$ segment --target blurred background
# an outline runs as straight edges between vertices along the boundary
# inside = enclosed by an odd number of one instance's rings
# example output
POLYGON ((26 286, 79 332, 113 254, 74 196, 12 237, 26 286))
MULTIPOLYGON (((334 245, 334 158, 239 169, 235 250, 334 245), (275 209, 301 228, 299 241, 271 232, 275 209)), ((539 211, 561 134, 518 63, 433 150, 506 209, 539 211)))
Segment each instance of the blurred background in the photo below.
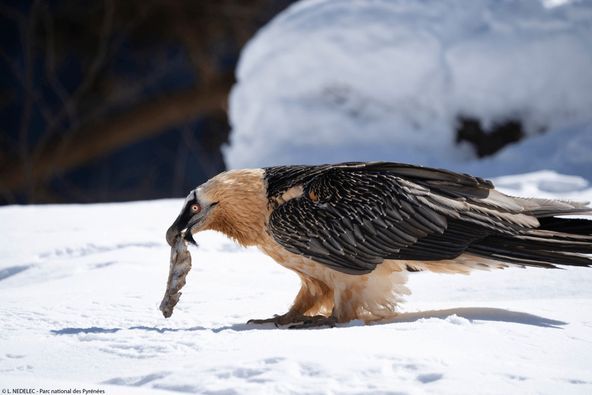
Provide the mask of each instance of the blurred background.
POLYGON ((287 0, 215 0, 185 1, 152 0, 98 1, 57 0, 53 1, 3 1, 0 6, 0 204, 24 203, 116 201, 184 196, 187 191, 226 168, 219 147, 228 140, 227 100, 240 50, 259 28, 291 2, 287 0))
POLYGON ((322 0, 293 2, 286 0, 155 0, 53 1, 3 1, 0 6, 0 204, 109 202, 185 196, 190 189, 227 168, 365 160, 384 160, 447 168, 486 177, 546 171, 540 178, 574 175, 561 191, 583 189, 592 179, 592 1, 567 0, 322 0))

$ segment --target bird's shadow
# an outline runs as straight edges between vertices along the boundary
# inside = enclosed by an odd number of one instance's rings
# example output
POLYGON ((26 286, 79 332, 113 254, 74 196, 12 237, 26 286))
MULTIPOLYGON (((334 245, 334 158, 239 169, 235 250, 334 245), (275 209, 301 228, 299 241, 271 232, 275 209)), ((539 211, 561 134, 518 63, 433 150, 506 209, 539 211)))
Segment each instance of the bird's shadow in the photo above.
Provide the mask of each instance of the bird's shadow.
MULTIPOLYGON (((560 329, 568 323, 531 314, 496 308, 471 307, 440 310, 431 310, 419 312, 402 313, 391 319, 373 322, 371 326, 382 325, 395 325, 401 323, 410 323, 425 319, 445 319, 452 316, 460 317, 471 321, 488 321, 512 323, 548 328, 560 329)), ((273 324, 254 324, 240 323, 225 326, 210 328, 199 326, 184 328, 174 328, 150 326, 134 326, 127 328, 117 327, 113 328, 93 327, 82 328, 68 327, 60 329, 51 330, 50 334, 59 335, 96 334, 115 333, 125 329, 152 332, 163 334, 170 332, 183 332, 210 331, 216 333, 228 330, 235 331, 268 330, 283 329, 277 327, 273 324)), ((364 325, 362 321, 352 321, 344 324, 338 324, 336 328, 344 328, 355 327, 364 325)))
POLYGON ((548 328, 560 329, 569 323, 526 313, 497 308, 475 307, 467 307, 463 308, 456 308, 441 310, 430 310, 418 312, 414 312, 402 313, 395 317, 390 319, 373 323, 373 325, 380 325, 400 323, 409 323, 424 319, 432 319, 430 318, 445 319, 454 315, 472 321, 488 321, 512 323, 548 328))

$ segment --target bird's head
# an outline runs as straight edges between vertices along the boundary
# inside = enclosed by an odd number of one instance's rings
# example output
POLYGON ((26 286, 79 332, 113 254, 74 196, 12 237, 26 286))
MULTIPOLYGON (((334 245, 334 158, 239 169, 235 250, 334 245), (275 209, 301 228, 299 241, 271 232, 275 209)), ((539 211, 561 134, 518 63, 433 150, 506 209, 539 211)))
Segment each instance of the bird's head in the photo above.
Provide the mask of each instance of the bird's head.
POLYGON ((193 234, 203 230, 214 230, 222 232, 244 245, 256 244, 254 238, 263 231, 266 218, 267 204, 262 169, 249 169, 245 170, 232 170, 219 174, 190 192, 185 200, 182 210, 174 222, 167 231, 166 236, 168 244, 172 246, 181 233, 185 230, 185 239, 194 244, 193 234))
POLYGON ((219 202, 207 200, 203 193, 203 185, 190 192, 185 201, 181 212, 173 223, 168 229, 166 235, 166 239, 169 245, 173 245, 176 239, 181 233, 185 231, 185 239, 191 243, 196 244, 192 236, 192 234, 202 229, 203 226, 212 210, 214 210, 219 202))

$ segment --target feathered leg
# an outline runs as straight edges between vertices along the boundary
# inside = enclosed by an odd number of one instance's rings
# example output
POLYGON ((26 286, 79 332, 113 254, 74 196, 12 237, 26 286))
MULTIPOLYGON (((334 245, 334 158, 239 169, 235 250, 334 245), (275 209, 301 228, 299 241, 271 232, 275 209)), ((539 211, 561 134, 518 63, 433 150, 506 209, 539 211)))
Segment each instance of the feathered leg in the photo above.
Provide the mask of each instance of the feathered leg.
POLYGON ((257 324, 273 323, 277 326, 287 325, 297 323, 303 323, 309 321, 314 317, 321 317, 328 318, 320 314, 326 314, 332 310, 333 304, 333 291, 323 283, 317 280, 299 273, 301 280, 301 288, 294 301, 293 305, 287 313, 266 319, 253 319, 248 321, 248 323, 257 324))

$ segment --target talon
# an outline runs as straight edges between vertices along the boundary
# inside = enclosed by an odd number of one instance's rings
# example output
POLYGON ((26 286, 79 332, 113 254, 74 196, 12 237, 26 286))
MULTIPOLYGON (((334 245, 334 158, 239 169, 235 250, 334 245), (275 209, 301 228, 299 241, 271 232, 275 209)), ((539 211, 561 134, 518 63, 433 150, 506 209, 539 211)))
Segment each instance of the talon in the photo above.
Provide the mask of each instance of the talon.
POLYGON ((278 328, 282 326, 305 321, 308 317, 300 315, 296 315, 292 313, 288 313, 281 315, 274 315, 274 317, 266 319, 252 319, 247 321, 247 324, 267 324, 272 323, 278 328))
POLYGON ((337 321, 335 317, 333 316, 328 317, 320 315, 316 315, 318 316, 306 317, 302 323, 295 324, 288 327, 288 329, 304 329, 319 328, 326 327, 331 328, 335 327, 337 321))
POLYGON ((247 324, 263 324, 272 323, 276 324, 277 316, 272 317, 274 318, 262 319, 251 319, 247 321, 247 324))

